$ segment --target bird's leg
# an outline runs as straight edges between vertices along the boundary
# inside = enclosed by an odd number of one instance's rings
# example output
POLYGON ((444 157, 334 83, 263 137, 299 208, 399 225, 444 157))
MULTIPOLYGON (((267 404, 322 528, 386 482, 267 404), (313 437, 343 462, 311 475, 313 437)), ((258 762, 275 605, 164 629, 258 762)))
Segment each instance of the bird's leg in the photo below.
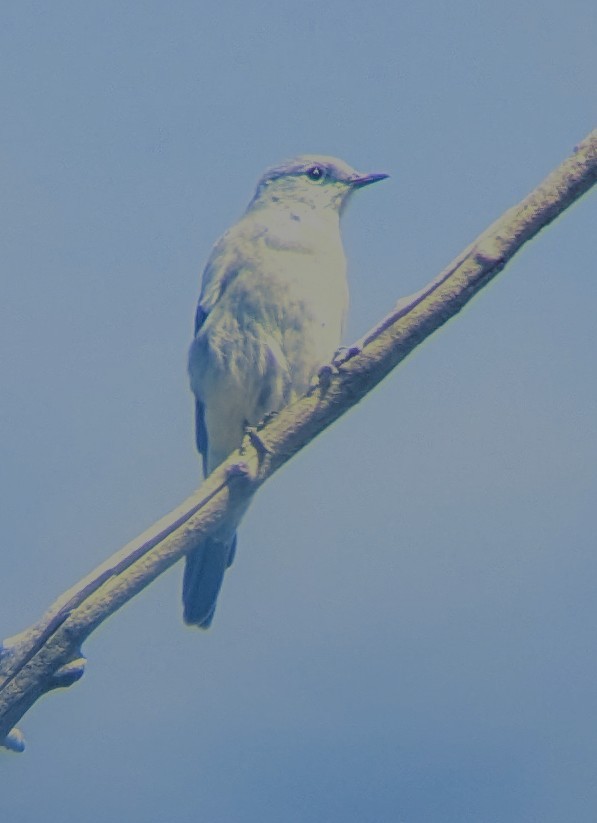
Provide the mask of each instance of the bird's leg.
POLYGON ((260 436, 255 427, 247 427, 246 433, 251 443, 258 453, 260 461, 271 454, 271 451, 260 436))
POLYGON ((263 460, 263 459, 271 454, 271 451, 258 433, 258 429, 263 427, 263 425, 275 415, 275 412, 270 412, 259 425, 258 427, 250 426, 246 420, 244 425, 245 437, 241 446, 241 454, 245 450, 244 445, 246 442, 245 438, 249 439, 248 440, 255 449, 257 453, 260 464, 263 460))

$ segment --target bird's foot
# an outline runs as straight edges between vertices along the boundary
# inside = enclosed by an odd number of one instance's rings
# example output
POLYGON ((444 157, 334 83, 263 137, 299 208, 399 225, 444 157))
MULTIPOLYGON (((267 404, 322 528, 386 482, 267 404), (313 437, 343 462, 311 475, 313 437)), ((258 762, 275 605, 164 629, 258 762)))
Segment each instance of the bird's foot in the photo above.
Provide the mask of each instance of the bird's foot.
MULTIPOLYGON (((269 422, 279 415, 279 411, 271 411, 265 414, 265 415, 258 425, 256 430, 260 430, 266 426, 269 422)), ((247 429, 251 427, 246 426, 247 429)))
POLYGON ((347 362, 362 352, 362 347, 358 345, 353 345, 348 347, 340 347, 336 352, 332 361, 332 365, 338 370, 347 362))
POLYGON ((329 387, 334 376, 339 374, 343 365, 362 351, 360 346, 355 345, 348 347, 341 347, 335 353, 331 363, 326 364, 319 369, 317 376, 311 389, 320 389, 326 392, 329 387))
MULTIPOLYGON (((251 444, 257 452, 260 462, 266 457, 270 455, 272 452, 259 434, 255 427, 246 426, 245 432, 251 444)), ((271 418, 272 415, 268 416, 271 418)))

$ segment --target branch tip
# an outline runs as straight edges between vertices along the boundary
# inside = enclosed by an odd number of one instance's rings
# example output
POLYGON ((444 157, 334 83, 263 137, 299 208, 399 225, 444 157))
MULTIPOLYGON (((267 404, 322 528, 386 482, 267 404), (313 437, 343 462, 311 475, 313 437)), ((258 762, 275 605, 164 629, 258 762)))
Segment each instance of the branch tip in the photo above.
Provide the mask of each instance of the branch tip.
POLYGON ((6 736, 3 741, 0 741, 0 746, 1 746, 10 751, 17 753, 22 753, 25 748, 25 739, 23 734, 18 728, 14 727, 6 736))

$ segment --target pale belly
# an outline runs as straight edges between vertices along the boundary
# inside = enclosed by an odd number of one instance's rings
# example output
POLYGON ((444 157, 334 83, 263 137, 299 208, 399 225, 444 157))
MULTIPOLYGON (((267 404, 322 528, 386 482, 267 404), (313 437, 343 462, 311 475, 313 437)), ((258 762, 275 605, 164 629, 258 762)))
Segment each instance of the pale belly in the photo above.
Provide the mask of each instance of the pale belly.
POLYGON ((305 392, 321 366, 331 360, 341 341, 348 299, 344 266, 337 264, 326 270, 303 259, 299 277, 293 278, 286 269, 282 276, 248 272, 232 286, 208 317, 192 346, 189 363, 192 389, 205 406, 205 421, 209 440, 208 467, 210 471, 241 443, 245 425, 256 425, 267 413, 279 410, 305 392))

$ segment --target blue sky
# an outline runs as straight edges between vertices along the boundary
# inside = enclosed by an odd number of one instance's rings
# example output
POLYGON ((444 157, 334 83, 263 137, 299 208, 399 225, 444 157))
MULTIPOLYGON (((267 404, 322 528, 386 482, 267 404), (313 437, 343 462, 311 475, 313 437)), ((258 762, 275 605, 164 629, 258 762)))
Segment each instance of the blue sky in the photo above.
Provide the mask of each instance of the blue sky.
MULTIPOLYGON (((0 817, 15 823, 126 820, 130 823, 188 822, 465 823, 593 821, 597 802, 597 715, 595 502, 597 498, 596 259, 597 200, 589 195, 528 246, 498 279, 366 399, 264 486, 241 527, 237 559, 225 582, 213 628, 205 634, 182 627, 179 568, 173 569, 98 630, 87 643, 88 671, 81 684, 39 702, 22 723, 29 744, 25 755, 0 757, 0 817)), ((597 98, 597 16, 593 2, 411 3, 283 2, 21 2, 5 2, 0 12, 0 128, 2 288, 0 307, 0 444, 3 544, 0 584, 0 634, 8 636, 34 621, 61 591, 187 496, 198 483, 200 465, 193 446, 193 408, 184 370, 201 270, 214 239, 243 212, 263 167, 302 151, 337 155, 364 171, 388 171, 391 179, 356 196, 343 223, 352 292, 348 340, 357 338, 402 296, 422 286, 496 217, 530 191, 594 127, 597 98)))

